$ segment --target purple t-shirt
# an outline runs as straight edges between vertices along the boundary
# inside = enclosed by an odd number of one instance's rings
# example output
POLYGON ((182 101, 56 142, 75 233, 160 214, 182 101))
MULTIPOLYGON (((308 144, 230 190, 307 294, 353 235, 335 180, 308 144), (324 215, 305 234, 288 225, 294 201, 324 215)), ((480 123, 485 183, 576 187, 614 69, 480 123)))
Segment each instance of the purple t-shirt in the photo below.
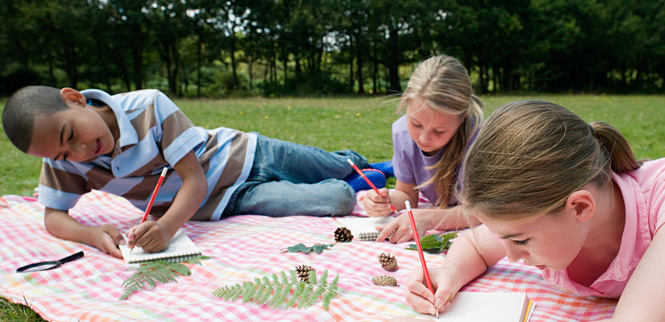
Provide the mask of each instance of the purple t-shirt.
MULTIPOLYGON (((418 186, 430 180, 437 170, 433 169, 428 169, 428 167, 435 165, 442 157, 445 147, 441 149, 438 153, 432 156, 425 156, 409 135, 406 120, 406 114, 392 124, 393 144, 394 151, 393 160, 393 165, 396 179, 402 182, 418 186)), ((431 202, 436 205, 439 197, 436 192, 434 184, 428 184, 418 190, 431 202)))

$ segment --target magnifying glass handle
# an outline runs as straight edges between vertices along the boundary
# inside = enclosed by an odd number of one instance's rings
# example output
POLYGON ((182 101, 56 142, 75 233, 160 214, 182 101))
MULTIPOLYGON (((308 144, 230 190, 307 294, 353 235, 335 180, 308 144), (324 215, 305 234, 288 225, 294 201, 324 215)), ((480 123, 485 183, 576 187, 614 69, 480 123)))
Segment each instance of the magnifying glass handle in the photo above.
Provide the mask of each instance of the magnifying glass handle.
POLYGON ((82 258, 84 255, 83 251, 80 251, 72 255, 66 257, 59 260, 57 261, 60 262, 62 264, 73 261, 77 259, 82 258))

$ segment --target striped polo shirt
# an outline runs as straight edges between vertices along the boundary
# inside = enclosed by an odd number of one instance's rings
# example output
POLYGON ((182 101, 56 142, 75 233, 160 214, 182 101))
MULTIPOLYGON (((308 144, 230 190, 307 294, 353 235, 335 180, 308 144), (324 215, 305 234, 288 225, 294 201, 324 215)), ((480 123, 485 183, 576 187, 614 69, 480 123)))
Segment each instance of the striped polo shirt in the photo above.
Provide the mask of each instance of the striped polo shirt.
POLYGON ((73 208, 82 195, 95 189, 123 197, 141 210, 145 209, 163 168, 167 167, 168 171, 151 210, 152 215, 160 217, 165 213, 182 185, 182 181, 173 169, 174 165, 190 151, 194 151, 206 175, 208 186, 207 194, 192 220, 219 220, 232 194, 247 178, 252 166, 256 145, 256 135, 222 127, 210 130, 195 126, 169 98, 158 90, 141 90, 112 96, 102 91, 93 89, 80 92, 87 98, 101 101, 112 109, 117 119, 120 135, 116 142, 112 156, 102 155, 90 162, 54 161, 44 157, 39 188, 39 202, 46 207, 61 210, 73 208))

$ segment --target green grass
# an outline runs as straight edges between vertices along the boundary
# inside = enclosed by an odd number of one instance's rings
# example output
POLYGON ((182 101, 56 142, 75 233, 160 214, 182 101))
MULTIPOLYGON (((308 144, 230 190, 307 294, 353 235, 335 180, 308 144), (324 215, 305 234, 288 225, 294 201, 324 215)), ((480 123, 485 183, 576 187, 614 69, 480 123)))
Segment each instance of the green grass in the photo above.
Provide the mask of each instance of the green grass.
MULTIPOLYGON (((372 162, 388 160, 392 155, 391 123, 399 117, 394 113, 398 102, 393 98, 380 97, 366 98, 289 98, 269 99, 259 98, 216 100, 176 100, 176 102, 196 125, 212 128, 223 126, 260 133, 267 136, 303 144, 318 146, 327 150, 353 149, 364 155, 372 162)), ((665 157, 665 128, 662 124, 665 119, 665 96, 568 95, 532 95, 527 98, 539 98, 559 104, 572 110, 587 121, 605 121, 617 127, 629 140, 637 159, 665 157)), ((41 160, 21 153, 10 144, 3 131, 0 135, 0 195, 14 194, 31 195, 38 182, 41 160)), ((0 300, 0 320, 42 321, 29 309, 0 300)), ((528 97, 510 96, 483 96, 487 115, 503 103, 528 97)), ((4 100, 0 100, 0 105, 4 106, 4 100)))

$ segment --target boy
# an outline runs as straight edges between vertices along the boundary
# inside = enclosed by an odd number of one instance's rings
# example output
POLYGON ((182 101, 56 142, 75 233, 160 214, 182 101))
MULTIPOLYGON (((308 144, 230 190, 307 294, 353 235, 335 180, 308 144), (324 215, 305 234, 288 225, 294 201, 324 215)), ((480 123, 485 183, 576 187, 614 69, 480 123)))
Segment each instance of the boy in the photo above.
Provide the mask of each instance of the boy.
MULTIPOLYGON (((116 245, 124 242, 120 232, 110 225, 85 226, 69 216, 68 212, 83 194, 95 189, 122 196, 143 210, 163 168, 169 169, 151 212, 158 220, 145 222, 130 229, 127 234, 130 247, 139 246, 150 253, 163 250, 180 227, 188 220, 218 220, 227 216, 250 213, 274 216, 299 215, 343 215, 349 213, 355 202, 355 191, 366 188, 345 159, 350 159, 363 169, 370 166, 365 158, 354 151, 327 152, 321 149, 294 144, 222 127, 212 130, 196 127, 167 96, 156 90, 142 90, 112 96, 100 90, 79 91, 69 88, 58 89, 45 86, 27 86, 10 96, 3 113, 3 126, 8 137, 15 146, 27 154, 44 158, 39 188, 39 202, 45 206, 45 227, 54 236, 91 245, 116 257, 122 257, 116 245)), ((385 177, 379 170, 364 170, 377 186, 385 186, 385 177)), ((376 166, 390 166, 389 161, 376 166)))

